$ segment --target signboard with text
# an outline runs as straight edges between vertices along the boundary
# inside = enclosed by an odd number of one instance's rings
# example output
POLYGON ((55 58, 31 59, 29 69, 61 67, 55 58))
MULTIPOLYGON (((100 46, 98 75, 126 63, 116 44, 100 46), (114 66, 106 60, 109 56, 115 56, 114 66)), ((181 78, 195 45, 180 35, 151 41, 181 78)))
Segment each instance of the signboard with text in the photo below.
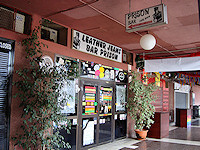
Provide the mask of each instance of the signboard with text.
POLYGON ((122 49, 118 47, 103 41, 95 38, 91 36, 85 34, 75 30, 73 30, 72 33, 72 49, 74 49, 90 54, 100 57, 104 58, 118 62, 122 62, 122 49))
POLYGON ((143 9, 138 11, 132 12, 125 15, 126 25, 126 32, 131 32, 140 30, 149 28, 154 26, 163 25, 161 24, 166 24, 168 23, 167 18, 167 7, 163 4, 162 4, 148 8, 143 9))

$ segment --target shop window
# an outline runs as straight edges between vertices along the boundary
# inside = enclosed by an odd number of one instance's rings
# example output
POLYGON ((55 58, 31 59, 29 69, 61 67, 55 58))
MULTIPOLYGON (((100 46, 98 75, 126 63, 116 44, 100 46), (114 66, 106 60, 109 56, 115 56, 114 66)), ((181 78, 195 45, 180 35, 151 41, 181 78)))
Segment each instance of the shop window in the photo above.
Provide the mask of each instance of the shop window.
POLYGON ((76 60, 72 59, 62 56, 57 55, 55 58, 55 63, 58 68, 58 70, 59 72, 62 67, 62 71, 66 71, 66 76, 67 74, 68 78, 65 82, 60 92, 60 96, 58 99, 58 101, 62 101, 62 103, 60 103, 61 112, 69 116, 76 116, 77 114, 78 96, 79 89, 78 88, 78 79, 76 78, 78 73, 78 63, 76 60), (65 101, 64 102, 61 100, 65 99, 65 101))
POLYGON ((68 29, 60 25, 54 23, 48 20, 44 19, 42 19, 41 35, 41 38, 46 40, 50 41, 63 45, 67 46, 67 37, 68 29))
POLYGON ((115 136, 116 140, 117 138, 121 138, 126 136, 127 122, 127 116, 126 111, 127 111, 126 107, 127 99, 127 86, 126 84, 122 84, 120 85, 116 85, 116 94, 115 107, 115 111, 116 113, 114 117, 115 121, 115 136))
MULTIPOLYGON (((71 119, 69 120, 71 124, 70 134, 69 135, 65 129, 61 129, 60 131, 60 135, 64 137, 63 141, 66 143, 69 143, 70 147, 71 146, 70 150, 76 150, 76 136, 77 124, 75 123, 74 122, 75 119, 71 119)), ((54 128, 54 132, 58 131, 57 130, 57 128, 54 128)), ((66 148, 62 148, 59 150, 66 150, 66 148)))
POLYGON ((0 25, 1 28, 5 28, 17 32, 25 34, 30 34, 31 30, 31 26, 32 18, 30 15, 15 9, 11 8, 1 5, 0 6, 0 14, 1 18, 0 25))
POLYGON ((125 85, 116 85, 116 99, 115 103, 116 107, 115 108, 116 112, 125 112, 126 110, 127 96, 127 86, 125 85))

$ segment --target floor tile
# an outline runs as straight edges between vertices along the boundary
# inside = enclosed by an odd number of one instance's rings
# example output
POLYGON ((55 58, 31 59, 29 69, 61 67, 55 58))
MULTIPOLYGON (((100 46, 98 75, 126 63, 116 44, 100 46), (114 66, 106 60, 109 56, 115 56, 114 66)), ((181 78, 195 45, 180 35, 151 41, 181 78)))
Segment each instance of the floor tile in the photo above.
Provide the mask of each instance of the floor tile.
POLYGON ((198 126, 200 126, 200 120, 196 120, 192 122, 191 125, 198 126))
POLYGON ((179 144, 164 142, 157 141, 153 141, 145 140, 147 141, 143 141, 137 144, 133 144, 136 146, 140 146, 134 150, 200 150, 200 146, 188 145, 183 144, 179 144))
POLYGON ((185 140, 196 141, 200 141, 200 128, 198 127, 191 127, 189 128, 177 128, 173 130, 172 129, 169 133, 169 137, 167 138, 176 139, 185 140))

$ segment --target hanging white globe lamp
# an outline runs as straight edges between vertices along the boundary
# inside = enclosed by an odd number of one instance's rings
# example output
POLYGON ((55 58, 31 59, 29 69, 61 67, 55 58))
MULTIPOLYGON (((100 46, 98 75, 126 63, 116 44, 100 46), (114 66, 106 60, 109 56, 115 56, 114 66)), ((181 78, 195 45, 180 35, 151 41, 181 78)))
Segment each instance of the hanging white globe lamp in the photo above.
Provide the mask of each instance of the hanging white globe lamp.
POLYGON ((140 40, 140 44, 143 49, 145 50, 149 50, 153 49, 156 44, 156 40, 154 36, 150 34, 145 34, 147 35, 142 36, 140 40))

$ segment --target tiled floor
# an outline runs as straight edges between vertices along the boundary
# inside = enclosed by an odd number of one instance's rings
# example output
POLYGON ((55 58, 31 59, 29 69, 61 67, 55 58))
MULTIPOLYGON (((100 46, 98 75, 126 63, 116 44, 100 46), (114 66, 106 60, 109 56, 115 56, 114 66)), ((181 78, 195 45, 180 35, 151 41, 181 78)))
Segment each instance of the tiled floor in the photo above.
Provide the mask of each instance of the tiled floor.
POLYGON ((195 119, 192 123, 193 126, 200 126, 200 120, 199 119, 195 119))
POLYGON ((178 128, 173 130, 169 132, 169 138, 172 139, 188 140, 191 141, 199 141, 200 143, 200 128, 198 127, 193 127, 189 128, 178 128))
MULTIPOLYGON (((151 150, 199 150, 200 148, 200 146, 188 145, 182 144, 178 144, 174 143, 164 142, 157 141, 145 140, 147 141, 143 141, 137 144, 134 144, 139 147, 134 149, 137 150, 148 150, 146 149, 151 150)), ((129 150, 129 148, 121 148, 123 149, 119 149, 122 150, 129 150)))
POLYGON ((200 119, 198 118, 192 121, 192 127, 190 128, 184 128, 170 127, 169 132, 169 136, 165 138, 161 139, 146 138, 148 139, 144 141, 140 141, 133 139, 128 138, 120 140, 115 141, 111 143, 106 144, 96 147, 89 149, 92 150, 139 150, 200 150, 200 119))

